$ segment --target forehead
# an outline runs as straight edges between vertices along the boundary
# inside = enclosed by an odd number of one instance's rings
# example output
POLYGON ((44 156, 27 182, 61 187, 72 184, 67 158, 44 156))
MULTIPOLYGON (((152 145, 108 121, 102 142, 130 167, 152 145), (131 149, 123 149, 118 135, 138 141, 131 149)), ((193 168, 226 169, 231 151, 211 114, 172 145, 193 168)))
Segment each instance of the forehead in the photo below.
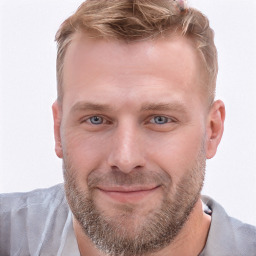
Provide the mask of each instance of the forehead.
MULTIPOLYGON (((90 38, 90 37, 83 33, 79 32, 74 34, 71 43, 68 48, 64 60, 64 66, 76 64, 89 64, 97 61, 97 65, 104 64, 110 59, 113 61, 118 60, 119 64, 124 67, 128 67, 135 64, 139 64, 144 65, 145 62, 158 66, 159 62, 166 65, 163 67, 171 68, 174 62, 182 69, 187 68, 193 61, 193 66, 197 65, 200 61, 200 58, 193 41, 187 37, 172 33, 169 37, 131 42, 126 42, 118 40, 90 38)), ((111 67, 112 62, 108 62, 108 66, 111 67)), ((68 67, 69 69, 73 67, 68 67)))
POLYGON ((193 44, 188 38, 179 36, 173 36, 170 38, 142 41, 129 43, 113 40, 93 39, 81 33, 76 33, 72 41, 67 50, 64 61, 63 76, 63 87, 64 95, 63 102, 69 100, 82 100, 83 96, 93 97, 93 93, 96 97, 105 95, 107 98, 112 91, 118 92, 127 98, 132 95, 135 97, 134 92, 139 93, 145 90, 154 94, 162 89, 161 86, 168 88, 174 92, 173 89, 180 90, 186 93, 196 92, 202 94, 201 85, 203 82, 203 76, 201 60, 198 53, 193 44))

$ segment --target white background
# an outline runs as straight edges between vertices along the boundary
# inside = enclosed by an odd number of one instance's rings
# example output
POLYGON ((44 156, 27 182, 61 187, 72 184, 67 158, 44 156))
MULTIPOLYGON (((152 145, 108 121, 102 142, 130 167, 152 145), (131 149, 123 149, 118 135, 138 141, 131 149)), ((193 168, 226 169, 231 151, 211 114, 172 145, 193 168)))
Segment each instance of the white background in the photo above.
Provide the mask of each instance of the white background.
MULTIPOLYGON (((56 97, 55 65, 56 51, 54 36, 61 22, 75 11, 78 6, 82 1, 74 0, 0 0, 0 167, 0 192, 27 191, 37 188, 50 186, 62 181, 61 161, 54 154, 53 123, 51 115, 51 105, 56 97)), ((217 97, 225 101, 227 113, 224 136, 215 159, 207 161, 207 174, 203 193, 210 195, 224 206, 228 213, 246 222, 256 225, 256 58, 256 0, 190 0, 190 5, 199 9, 208 16, 216 34, 216 43, 219 54, 219 65, 220 69, 217 85, 217 97)))

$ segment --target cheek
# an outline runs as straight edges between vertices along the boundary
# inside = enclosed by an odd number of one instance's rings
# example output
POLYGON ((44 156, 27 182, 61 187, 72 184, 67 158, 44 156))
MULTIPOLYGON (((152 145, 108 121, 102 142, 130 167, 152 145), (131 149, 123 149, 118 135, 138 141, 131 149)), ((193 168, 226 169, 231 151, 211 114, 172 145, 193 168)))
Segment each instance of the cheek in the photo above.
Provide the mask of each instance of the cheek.
POLYGON ((163 170, 169 174, 173 180, 174 183, 177 183, 187 171, 194 167, 194 165, 197 160, 199 154, 202 149, 204 136, 202 132, 200 133, 194 130, 194 131, 169 134, 163 138, 159 138, 156 140, 151 140, 151 145, 147 145, 150 150, 148 156, 148 160, 153 163, 157 165, 163 170))
POLYGON ((67 159, 72 166, 72 167, 79 175, 83 175, 87 176, 92 170, 100 168, 105 155, 105 146, 103 146, 105 143, 104 139, 99 140, 94 137, 96 136, 87 136, 84 132, 71 130, 73 131, 67 131, 63 134, 63 138, 62 143, 63 141, 64 158, 68 158, 67 159))

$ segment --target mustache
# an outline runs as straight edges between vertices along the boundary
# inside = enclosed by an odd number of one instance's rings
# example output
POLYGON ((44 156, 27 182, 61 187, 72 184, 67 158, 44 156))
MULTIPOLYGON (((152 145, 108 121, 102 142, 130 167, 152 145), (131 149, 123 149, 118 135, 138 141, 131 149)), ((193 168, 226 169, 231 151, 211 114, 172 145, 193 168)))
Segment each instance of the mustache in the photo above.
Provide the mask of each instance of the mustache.
POLYGON ((162 185, 168 188, 172 182, 170 175, 163 171, 159 172, 146 170, 134 170, 129 173, 125 173, 117 169, 113 169, 106 172, 106 171, 102 172, 98 170, 95 170, 90 173, 88 177, 88 186, 90 190, 99 186, 99 185, 108 186, 133 186, 154 184, 159 186, 162 185))

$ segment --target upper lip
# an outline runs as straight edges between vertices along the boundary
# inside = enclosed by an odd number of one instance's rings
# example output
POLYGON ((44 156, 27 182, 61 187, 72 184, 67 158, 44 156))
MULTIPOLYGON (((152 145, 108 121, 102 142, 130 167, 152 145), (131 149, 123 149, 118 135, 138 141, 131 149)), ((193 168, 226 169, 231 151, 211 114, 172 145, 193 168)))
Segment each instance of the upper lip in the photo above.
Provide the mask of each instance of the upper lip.
POLYGON ((124 192, 122 193, 134 192, 147 191, 155 189, 156 188, 160 186, 158 185, 151 185, 147 186, 98 186, 97 188, 106 192, 124 192))

